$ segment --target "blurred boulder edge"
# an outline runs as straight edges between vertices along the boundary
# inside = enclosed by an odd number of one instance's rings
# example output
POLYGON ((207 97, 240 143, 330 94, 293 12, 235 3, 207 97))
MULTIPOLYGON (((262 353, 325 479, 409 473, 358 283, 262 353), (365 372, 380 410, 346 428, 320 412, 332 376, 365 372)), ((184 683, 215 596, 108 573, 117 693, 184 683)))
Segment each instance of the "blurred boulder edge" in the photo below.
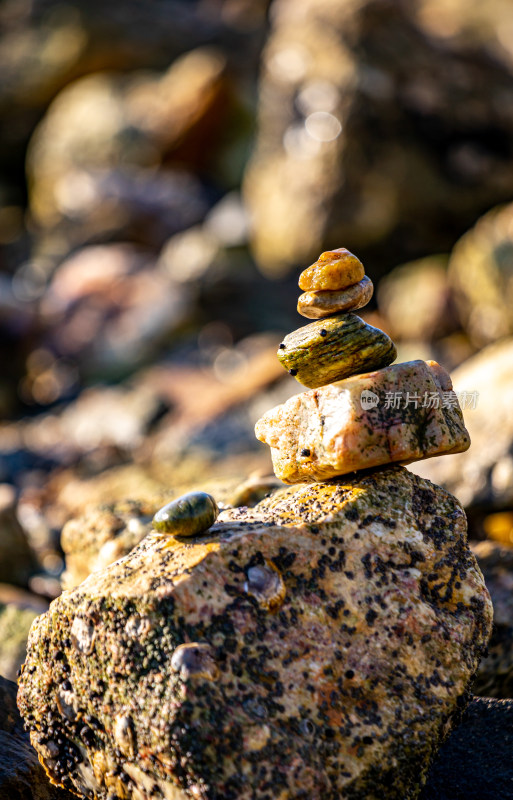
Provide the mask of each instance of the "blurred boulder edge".
MULTIPOLYGON (((217 48, 197 48, 176 59, 163 74, 133 71, 128 75, 101 72, 71 83, 54 100, 32 136, 27 156, 30 207, 36 234, 51 230, 59 233, 68 247, 94 241, 124 238, 158 249, 167 237, 200 221, 211 203, 200 182, 220 194, 238 184, 249 145, 252 118, 246 93, 236 84, 226 56, 217 48)), ((46 249, 44 240, 36 252, 46 249)))
POLYGON ((446 268, 448 257, 442 255, 428 257, 396 267, 380 281, 377 292, 379 309, 386 319, 388 327, 394 339, 409 340, 432 341, 441 337, 458 327, 456 316, 452 307, 446 268))
POLYGON ((0 583, 0 675, 10 680, 16 680, 18 670, 25 660, 27 639, 30 627, 35 617, 44 612, 48 609, 48 602, 33 594, 4 583, 0 583))
POLYGON ((106 4, 100 0, 3 0, 0 4, 0 121, 0 167, 15 186, 23 169, 25 147, 35 125, 50 102, 64 87, 81 76, 104 70, 164 69, 178 56, 201 45, 216 43, 228 56, 235 68, 246 78, 252 79, 257 68, 259 54, 265 30, 268 0, 170 0, 149 3, 144 0, 114 0, 106 4))
POLYGON ((31 744, 29 734, 25 732, 22 720, 16 705, 17 688, 16 684, 0 675, 0 796, 5 800, 73 800, 76 795, 51 784, 44 769, 38 761, 37 754, 31 744))
POLYGON ((486 697, 513 698, 513 548, 504 547, 490 541, 473 543, 472 549, 480 567, 492 600, 494 612, 493 629, 486 656, 481 661, 473 687, 475 694, 486 697))
POLYGON ((449 7, 440 0, 418 0, 412 4, 397 0, 325 0, 302 0, 300 14, 296 0, 275 0, 271 7, 271 33, 264 52, 260 90, 259 131, 256 150, 245 176, 245 193, 252 215, 254 251, 262 269, 272 277, 317 257, 319 251, 342 243, 370 262, 378 274, 387 267, 432 253, 447 251, 480 214, 513 194, 513 45, 505 32, 511 29, 513 11, 503 3, 454 2, 449 7))
POLYGON ((477 221, 474 227, 457 242, 450 258, 449 277, 463 325, 475 347, 482 347, 502 337, 513 334, 513 203, 503 207, 495 208, 477 221))
POLYGON ((410 470, 446 488, 460 500, 469 516, 469 526, 471 534, 479 538, 483 515, 493 512, 507 511, 513 508, 513 416, 511 412, 511 399, 513 395, 513 337, 507 337, 487 347, 466 361, 452 373, 454 388, 459 397, 472 446, 467 453, 455 455, 445 461, 439 457, 409 466, 410 470))
POLYGON ((18 520, 16 510, 16 493, 12 485, 6 484, 0 484, 0 581, 23 586, 27 585, 30 574, 35 571, 37 563, 25 533, 18 520))

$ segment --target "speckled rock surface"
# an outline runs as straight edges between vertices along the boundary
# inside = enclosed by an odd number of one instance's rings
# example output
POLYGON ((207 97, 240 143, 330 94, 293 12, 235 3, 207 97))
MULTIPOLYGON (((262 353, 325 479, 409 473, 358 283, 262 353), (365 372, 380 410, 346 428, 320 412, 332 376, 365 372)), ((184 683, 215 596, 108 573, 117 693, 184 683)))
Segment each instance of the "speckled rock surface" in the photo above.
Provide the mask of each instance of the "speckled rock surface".
POLYGON ((277 355, 282 366, 302 384, 311 388, 318 387, 360 373, 385 367, 394 361, 397 354, 395 346, 386 333, 366 323, 354 313, 342 313, 325 319, 317 320, 286 335, 279 347, 277 355))
POLYGON ((31 729, 31 739, 52 777, 90 797, 156 798, 220 800, 286 800, 290 798, 372 800, 416 798, 431 759, 457 708, 465 704, 468 686, 489 635, 492 607, 474 558, 467 545, 465 515, 452 496, 401 468, 391 467, 344 481, 282 489, 250 510, 243 508, 224 510, 208 536, 192 540, 148 537, 129 555, 58 598, 32 628, 27 661, 20 681, 19 706, 31 729))
POLYGON ((0 676, 0 797, 4 800, 73 800, 75 795, 50 783, 38 761, 36 753, 30 744, 29 735, 23 730, 23 724, 16 706, 17 684, 0 676))
POLYGON ((324 480, 358 470, 394 462, 408 463, 436 455, 461 452, 469 447, 470 441, 456 397, 453 393, 449 375, 435 361, 425 362, 418 360, 395 365, 363 375, 359 375, 297 395, 266 413, 255 425, 256 437, 270 446, 275 474, 286 483, 295 483, 306 480, 324 480))
POLYGON ((487 541, 472 544, 472 549, 482 571, 493 603, 494 623, 492 634, 487 650, 487 655, 481 661, 473 688, 474 693, 478 695, 499 698, 513 698, 513 549, 487 541))

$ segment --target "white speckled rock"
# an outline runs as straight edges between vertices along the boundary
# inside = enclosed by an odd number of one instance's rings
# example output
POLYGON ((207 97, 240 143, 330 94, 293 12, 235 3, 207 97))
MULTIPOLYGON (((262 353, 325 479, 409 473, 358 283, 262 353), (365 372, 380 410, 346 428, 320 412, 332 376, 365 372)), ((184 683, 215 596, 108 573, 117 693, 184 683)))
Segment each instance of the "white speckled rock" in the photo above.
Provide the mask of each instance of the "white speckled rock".
POLYGON ((369 373, 355 376, 297 395, 266 413, 255 425, 256 438, 270 446, 276 475, 287 484, 308 480, 325 480, 354 471, 395 462, 406 463, 442 454, 457 453, 468 449, 470 441, 449 375, 435 361, 425 362, 419 360, 391 366, 369 373))
POLYGON ((93 800, 301 800, 416 800, 435 751, 467 697, 468 687, 489 636, 492 612, 488 593, 467 542, 465 515, 454 497, 398 466, 349 479, 284 488, 251 509, 225 510, 207 535, 186 541, 148 537, 126 556, 57 599, 32 627, 26 664, 20 679, 18 703, 38 753, 52 779, 93 800))

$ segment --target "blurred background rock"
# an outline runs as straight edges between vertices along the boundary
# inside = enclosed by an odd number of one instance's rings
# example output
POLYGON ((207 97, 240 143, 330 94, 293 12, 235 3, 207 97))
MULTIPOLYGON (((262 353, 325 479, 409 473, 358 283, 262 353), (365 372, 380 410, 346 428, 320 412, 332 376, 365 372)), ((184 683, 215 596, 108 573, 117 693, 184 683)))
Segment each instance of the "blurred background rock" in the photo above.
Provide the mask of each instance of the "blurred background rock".
POLYGON ((187 488, 210 488, 224 504, 251 504, 276 487, 267 449, 253 438, 253 424, 264 411, 298 391, 297 383, 283 371, 274 355, 282 334, 305 323, 296 313, 298 273, 325 249, 342 246, 357 251, 377 289, 364 318, 388 331, 398 343, 399 359, 435 358, 453 372, 455 390, 479 397, 463 409, 474 444, 468 454, 424 462, 415 469, 454 492, 466 507, 477 552, 497 597, 497 633, 478 685, 488 694, 511 696, 513 658, 505 595, 513 590, 513 560, 497 569, 497 549, 513 548, 513 10, 502 0, 322 0, 123 0, 0 0, 0 639, 0 673, 11 679, 22 660, 29 623, 61 589, 61 576, 68 587, 129 550, 144 534, 156 505, 187 488))

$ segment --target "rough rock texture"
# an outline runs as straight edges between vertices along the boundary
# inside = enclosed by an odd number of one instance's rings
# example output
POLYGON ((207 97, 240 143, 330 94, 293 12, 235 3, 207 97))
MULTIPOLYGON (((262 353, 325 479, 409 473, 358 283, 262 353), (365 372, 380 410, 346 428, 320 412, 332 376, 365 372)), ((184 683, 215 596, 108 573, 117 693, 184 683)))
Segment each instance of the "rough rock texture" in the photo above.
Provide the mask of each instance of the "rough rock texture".
POLYGON ((513 796, 513 772, 512 763, 513 741, 513 701, 474 698, 463 716, 461 725, 454 730, 442 746, 429 774, 427 783, 418 800, 495 800, 499 798, 510 800, 513 796))
POLYGON ((474 693, 486 697, 513 698, 513 549, 500 546, 492 542, 485 541, 474 544, 472 548, 482 572, 493 603, 494 625, 486 657, 481 661, 473 688, 474 693))
POLYGON ((31 739, 52 776, 91 797, 165 798, 247 799, 294 798, 371 800, 416 798, 440 738, 450 729, 452 715, 466 702, 466 691, 489 635, 492 605, 466 540, 465 514, 452 496, 396 466, 339 482, 283 489, 251 510, 226 510, 208 535, 190 542, 148 536, 132 553, 58 598, 32 628, 27 662, 20 680, 19 706, 31 729, 31 739))
POLYGON ((513 415, 511 411, 511 399, 513 392, 513 337, 509 337, 486 348, 462 364, 452 375, 455 392, 468 394, 459 394, 467 428, 473 443, 472 452, 460 454, 450 459, 440 458, 418 464, 413 468, 415 472, 445 487, 457 497, 467 510, 499 510, 513 508, 513 415), (477 391, 475 407, 473 397, 477 391))
POLYGON ((43 769, 38 761, 36 753, 30 743, 28 734, 23 730, 23 724, 16 706, 17 684, 0 676, 0 797, 4 800, 73 800, 75 796, 67 791, 51 785, 43 769))
POLYGON ((303 0, 299 15, 296 0, 277 0, 272 7, 272 29, 264 54, 260 94, 259 131, 256 150, 246 180, 246 195, 253 215, 255 251, 263 268, 275 274, 307 262, 333 242, 342 242, 374 268, 399 263, 430 253, 447 251, 476 218, 497 203, 511 200, 513 177, 511 150, 513 83, 513 49, 504 31, 510 20, 509 5, 497 0, 486 3, 436 0, 408 3, 397 0, 303 0))
POLYGON ((281 364, 303 385, 314 388, 360 373, 385 367, 394 361, 397 355, 395 346, 387 334, 363 321, 358 315, 350 313, 342 313, 328 318, 315 321, 288 334, 280 345, 277 355, 281 364))
POLYGON ((455 453, 468 449, 470 442, 449 376, 437 363, 417 360, 356 376, 294 396, 285 403, 267 412, 255 425, 256 437, 270 446, 275 474, 286 483, 295 483, 305 480, 324 480, 353 471, 395 462, 407 463, 439 454, 455 453))

